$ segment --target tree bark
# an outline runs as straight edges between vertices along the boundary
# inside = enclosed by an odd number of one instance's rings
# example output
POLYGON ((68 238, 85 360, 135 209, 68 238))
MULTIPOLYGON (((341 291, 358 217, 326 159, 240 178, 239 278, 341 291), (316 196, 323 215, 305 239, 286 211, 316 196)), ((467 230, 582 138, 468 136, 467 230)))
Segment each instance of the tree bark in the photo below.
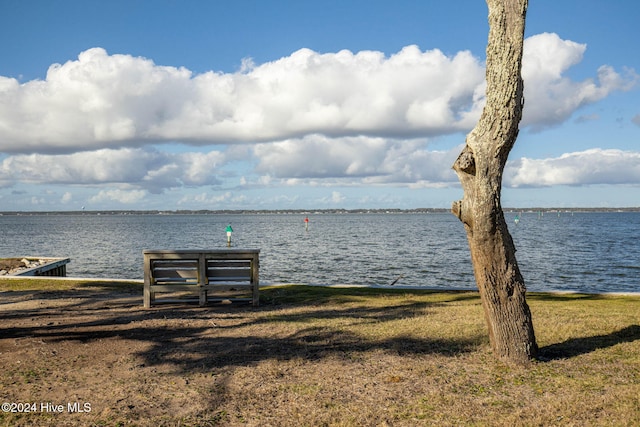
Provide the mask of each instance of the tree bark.
POLYGON ((510 152, 516 140, 524 103, 521 70, 525 20, 528 0, 487 0, 490 27, 487 49, 486 80, 486 104, 478 123, 466 137, 466 145, 453 166, 464 189, 463 199, 453 203, 452 211, 463 223, 467 234, 476 281, 481 297, 492 348, 498 358, 516 364, 526 364, 538 355, 531 314, 525 298, 526 288, 515 257, 516 250, 505 220, 500 202, 503 170, 510 152))

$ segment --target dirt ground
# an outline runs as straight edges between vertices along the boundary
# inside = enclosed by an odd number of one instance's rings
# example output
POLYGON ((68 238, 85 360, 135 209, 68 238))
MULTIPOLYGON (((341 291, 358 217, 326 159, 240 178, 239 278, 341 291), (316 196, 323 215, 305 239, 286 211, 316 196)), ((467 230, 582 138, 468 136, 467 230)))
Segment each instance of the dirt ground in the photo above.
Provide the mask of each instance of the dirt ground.
MULTIPOLYGON (((217 304, 201 307, 196 304, 165 304, 146 309, 142 307, 141 289, 121 290, 83 288, 62 291, 9 291, 0 294, 0 367, 2 371, 0 426, 218 426, 297 426, 328 425, 327 420, 341 420, 340 425, 404 425, 387 422, 389 406, 397 405, 391 399, 413 399, 420 391, 407 379, 415 375, 413 364, 407 362, 417 355, 388 355, 389 350, 409 344, 392 341, 380 344, 367 344, 350 334, 320 327, 288 326, 288 319, 337 318, 369 322, 371 316, 407 316, 412 312, 404 308, 396 313, 388 309, 341 312, 319 306, 310 308, 308 313, 266 304, 256 307, 243 303, 217 304)), ((429 357, 436 364, 440 358, 429 357)))
POLYGON ((245 304, 201 308, 196 305, 164 306, 143 310, 141 293, 94 291, 83 289, 67 291, 17 291, 4 293, 0 306, 0 365, 4 382, 0 390, 3 411, 0 415, 0 425, 124 425, 133 422, 137 425, 156 424, 183 419, 205 424, 200 414, 206 412, 210 424, 215 423, 216 389, 224 386, 224 373, 229 364, 250 363, 256 358, 250 353, 230 355, 221 343, 215 344, 212 339, 220 329, 250 321, 254 309, 245 304), (13 404, 8 411, 5 403, 13 404))

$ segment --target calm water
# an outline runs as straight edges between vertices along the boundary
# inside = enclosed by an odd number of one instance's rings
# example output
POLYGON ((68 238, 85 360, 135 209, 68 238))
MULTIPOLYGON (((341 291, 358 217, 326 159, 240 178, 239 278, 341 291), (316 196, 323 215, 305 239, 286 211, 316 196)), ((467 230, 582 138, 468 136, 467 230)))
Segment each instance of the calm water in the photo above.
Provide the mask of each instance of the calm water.
MULTIPOLYGON (((475 288, 466 236, 460 222, 452 214, 312 214, 307 232, 301 215, 90 215, 44 215, 0 216, 0 257, 33 256, 70 257, 72 261, 67 267, 68 276, 142 279, 142 249, 226 248, 225 228, 230 223, 233 227, 232 246, 261 249, 260 283, 299 283, 387 285, 399 278, 396 284, 442 288, 475 288)), ((524 213, 516 226, 513 213, 506 216, 517 248, 517 258, 528 288, 533 291, 562 290, 593 292, 640 292, 640 213, 546 213, 540 218, 537 213, 524 213)))

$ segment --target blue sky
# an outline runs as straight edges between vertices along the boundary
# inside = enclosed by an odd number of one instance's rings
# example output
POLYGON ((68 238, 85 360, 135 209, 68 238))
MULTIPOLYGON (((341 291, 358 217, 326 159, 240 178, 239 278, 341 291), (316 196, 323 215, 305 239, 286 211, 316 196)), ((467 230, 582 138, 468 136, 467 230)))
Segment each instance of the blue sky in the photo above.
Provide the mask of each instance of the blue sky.
MULTIPOLYGON (((484 59, 488 27, 486 4, 481 1, 142 1, 68 1, 0 0, 0 187, 0 211, 139 209, 280 209, 448 207, 463 194, 451 166, 484 105, 484 59)), ((503 205, 522 207, 640 207, 640 58, 637 54, 639 3, 625 2, 531 0, 528 11, 523 72, 526 102, 520 135, 504 173, 503 205)))

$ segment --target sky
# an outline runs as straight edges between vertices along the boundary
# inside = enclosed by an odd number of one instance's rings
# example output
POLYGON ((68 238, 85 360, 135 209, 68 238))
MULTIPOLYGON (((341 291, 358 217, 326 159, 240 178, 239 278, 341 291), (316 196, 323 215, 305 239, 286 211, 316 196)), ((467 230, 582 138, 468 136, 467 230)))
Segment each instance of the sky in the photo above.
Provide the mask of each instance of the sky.
MULTIPOLYGON (((0 211, 291 209, 322 209, 449 208, 463 193, 451 167, 484 106, 487 11, 484 1, 276 0, 153 0, 0 0, 0 211)), ((506 207, 640 207, 640 57, 638 53, 640 2, 588 0, 530 0, 527 16, 522 76, 525 84, 525 106, 518 139, 509 157, 503 179, 502 204, 506 207)))

